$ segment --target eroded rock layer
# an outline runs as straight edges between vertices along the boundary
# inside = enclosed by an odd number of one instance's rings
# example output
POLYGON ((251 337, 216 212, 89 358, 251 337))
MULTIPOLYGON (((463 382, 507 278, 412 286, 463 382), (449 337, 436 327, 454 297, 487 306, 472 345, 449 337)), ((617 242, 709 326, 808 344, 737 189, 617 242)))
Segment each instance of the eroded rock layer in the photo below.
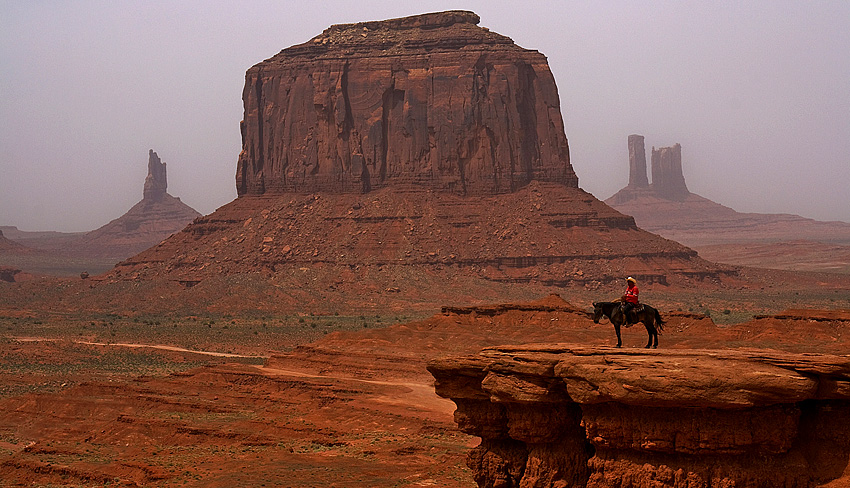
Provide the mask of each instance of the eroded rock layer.
POLYGON ((837 479, 850 482, 850 361, 849 357, 759 350, 624 351, 601 347, 529 345, 487 348, 478 355, 438 360, 429 365, 438 395, 454 400, 458 407, 454 418, 463 432, 481 437, 483 442, 469 453, 468 463, 479 486, 534 487, 568 486, 637 488, 651 486, 661 488, 746 487, 816 487, 837 479))
POLYGON ((450 11, 389 20, 332 26, 310 41, 287 49, 247 70, 244 92, 243 149, 239 158, 236 180, 238 194, 275 194, 293 191, 363 192, 392 185, 409 184, 466 194, 489 194, 513 191, 532 180, 551 181, 577 188, 577 178, 571 166, 556 86, 544 54, 517 46, 511 39, 477 26, 480 18, 472 12, 450 11))
POLYGON ((463 277, 490 283, 562 285, 596 285, 618 281, 628 272, 647 283, 665 283, 684 280, 715 281, 735 273, 699 259, 693 251, 638 229, 630 218, 610 209, 585 191, 555 183, 534 182, 513 193, 487 197, 468 197, 419 189, 387 188, 365 194, 321 194, 266 197, 243 197, 198 220, 163 243, 117 265, 114 276, 145 279, 165 274, 174 278, 203 280, 210 276, 262 271, 286 280, 311 277, 297 286, 307 289, 365 291, 367 285, 422 296, 445 292, 417 282, 427 276, 435 276, 443 288, 463 277))
POLYGON ((0 231, 0 252, 5 252, 18 253, 30 251, 27 247, 20 244, 5 237, 1 229, 0 231))

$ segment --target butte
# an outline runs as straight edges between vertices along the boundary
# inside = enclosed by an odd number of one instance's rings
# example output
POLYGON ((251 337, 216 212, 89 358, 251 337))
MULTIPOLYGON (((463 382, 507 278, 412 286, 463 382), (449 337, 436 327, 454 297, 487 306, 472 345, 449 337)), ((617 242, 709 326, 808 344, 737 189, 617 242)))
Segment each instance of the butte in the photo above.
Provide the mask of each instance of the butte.
MULTIPOLYGON (((236 168, 237 198, 154 247, 118 264, 109 279, 139 281, 165 279, 191 285, 216 282, 235 285, 234 277, 257 277, 276 286, 274 299, 326 304, 337 299, 374 303, 401 302, 491 301, 515 297, 527 287, 579 286, 593 288, 616 283, 629 273, 645 283, 720 282, 735 271, 702 260, 694 250, 637 228, 634 219, 615 210, 580 188, 571 163, 556 84, 544 55, 478 25, 480 17, 468 11, 446 11, 390 20, 334 25, 303 44, 290 47, 248 69, 243 94, 242 149, 236 168)), ((241 288, 232 303, 251 300, 247 286, 241 288)))

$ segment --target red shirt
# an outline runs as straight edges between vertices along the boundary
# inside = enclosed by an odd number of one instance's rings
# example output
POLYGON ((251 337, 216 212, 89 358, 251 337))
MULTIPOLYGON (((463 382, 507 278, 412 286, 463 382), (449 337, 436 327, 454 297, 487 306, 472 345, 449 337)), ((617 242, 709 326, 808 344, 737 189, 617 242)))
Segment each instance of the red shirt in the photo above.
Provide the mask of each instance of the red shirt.
POLYGON ((639 293, 638 287, 635 285, 630 285, 626 291, 625 290, 624 299, 626 301, 632 303, 636 305, 639 303, 638 297, 639 293))

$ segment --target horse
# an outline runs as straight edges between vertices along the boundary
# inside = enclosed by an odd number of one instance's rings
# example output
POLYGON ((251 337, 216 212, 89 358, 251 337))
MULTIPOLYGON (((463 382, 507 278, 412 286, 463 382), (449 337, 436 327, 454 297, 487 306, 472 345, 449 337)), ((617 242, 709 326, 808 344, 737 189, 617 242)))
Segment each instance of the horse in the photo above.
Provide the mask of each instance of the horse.
MULTIPOLYGON (((620 330, 622 325, 626 324, 626 318, 623 313, 621 307, 621 302, 593 302, 594 309, 593 322, 598 324, 603 316, 608 318, 614 326, 617 337, 617 348, 622 346, 621 334, 620 330)), ((643 305, 641 311, 633 310, 639 321, 643 323, 649 336, 649 340, 645 348, 657 348, 658 344, 658 331, 663 329, 663 321, 657 309, 647 305, 643 305)))

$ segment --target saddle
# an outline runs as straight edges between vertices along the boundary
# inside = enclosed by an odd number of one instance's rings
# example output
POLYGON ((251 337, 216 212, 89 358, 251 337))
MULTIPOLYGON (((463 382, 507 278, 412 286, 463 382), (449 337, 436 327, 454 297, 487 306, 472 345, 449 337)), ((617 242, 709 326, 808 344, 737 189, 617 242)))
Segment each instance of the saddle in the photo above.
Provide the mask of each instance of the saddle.
MULTIPOLYGON (((623 327, 629 327, 639 322, 637 315, 637 313, 644 311, 644 304, 641 303, 635 306, 627 313, 625 313, 626 317, 626 321, 623 327)), ((622 302, 620 306, 621 311, 625 312, 623 309, 625 302, 622 302)))

